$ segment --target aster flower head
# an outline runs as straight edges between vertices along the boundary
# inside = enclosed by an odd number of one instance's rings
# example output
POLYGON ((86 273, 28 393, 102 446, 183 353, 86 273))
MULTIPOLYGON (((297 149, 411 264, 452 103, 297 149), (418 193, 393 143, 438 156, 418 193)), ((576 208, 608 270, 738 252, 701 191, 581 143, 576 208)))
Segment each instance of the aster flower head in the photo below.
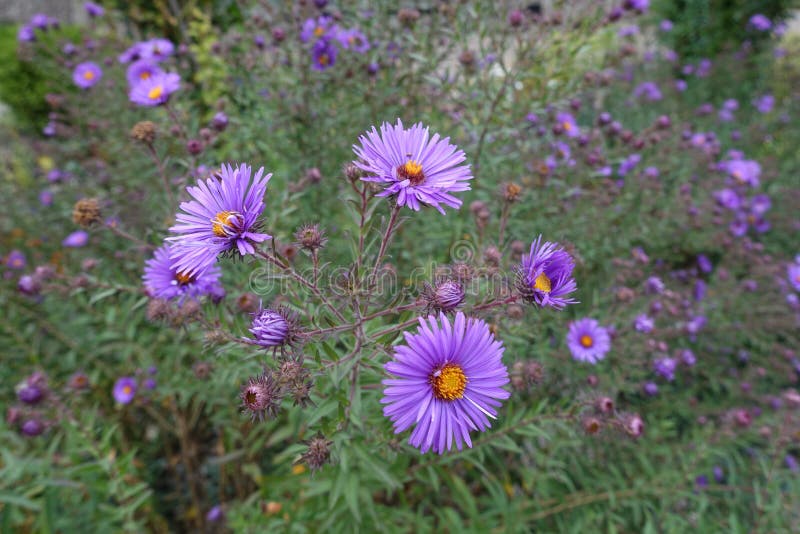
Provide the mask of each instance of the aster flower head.
POLYGON ((566 339, 568 347, 574 359, 583 362, 594 364, 605 358, 611 346, 611 341, 609 331, 600 325, 597 320, 590 318, 583 318, 570 323, 566 339))
POLYGON ((471 448, 470 430, 484 431, 491 426, 489 418, 495 419, 502 400, 509 398, 509 392, 502 387, 509 382, 508 370, 501 360, 504 349, 502 342, 495 340, 486 323, 458 312, 452 321, 444 314, 419 319, 420 325, 416 333, 405 332, 405 344, 396 347, 393 359, 384 366, 387 372, 396 378, 383 379, 384 396, 380 402, 385 405, 383 412, 393 423, 395 435, 416 424, 409 439, 410 444, 425 453, 430 450, 440 454, 452 449, 454 443, 460 451, 464 444, 471 448))
POLYGON ((133 87, 142 81, 147 80, 156 75, 164 73, 157 63, 148 59, 140 59, 130 64, 127 70, 126 75, 129 85, 133 87))
POLYGON ((274 378, 271 373, 265 373, 249 379, 247 384, 243 386, 240 393, 240 397, 242 401, 242 409, 250 414, 253 420, 263 420, 269 418, 273 418, 277 415, 280 405, 282 394, 281 388, 274 378))
POLYGON ((150 76, 145 79, 141 79, 131 87, 129 94, 130 101, 136 104, 149 107, 156 106, 166 103, 172 93, 176 92, 180 87, 180 77, 177 73, 153 72, 150 76))
POLYGON ((29 25, 21 25, 18 30, 17 37, 18 42, 31 42, 36 40, 35 31, 33 27, 29 25))
POLYGON ((566 112, 561 112, 556 115, 556 122, 567 136, 573 138, 580 136, 580 129, 573 115, 566 112))
POLYGON ((311 18, 307 19, 303 24, 300 35, 301 41, 305 43, 310 41, 313 39, 322 40, 330 37, 337 29, 332 18, 324 15, 315 19, 311 18))
POLYGON ((7 268, 18 270, 21 270, 25 268, 27 264, 26 258, 24 253, 18 250, 11 250, 5 258, 4 262, 7 268))
POLYGON ((256 344, 265 347, 276 347, 291 344, 297 336, 297 328, 296 319, 287 309, 278 307, 277 309, 263 308, 254 313, 251 327, 249 330, 253 336, 256 344))
POLYGON ((73 82, 79 87, 83 89, 87 89, 95 85, 102 77, 102 70, 98 65, 92 62, 85 62, 77 65, 73 72, 73 82))
POLYGON ((164 244, 154 252, 153 258, 146 261, 143 278, 144 285, 151 297, 168 300, 180 298, 181 302, 185 298, 197 298, 204 295, 212 294, 218 289, 221 272, 217 266, 213 265, 201 272, 194 275, 186 275, 175 270, 171 265, 169 244, 164 244))
POLYGON ((312 58, 312 69, 319 71, 324 71, 334 66, 335 64, 338 53, 337 47, 329 40, 321 39, 314 43, 311 50, 312 58))
POLYGON ((772 27, 772 23, 769 18, 762 14, 755 14, 750 18, 748 23, 750 27, 751 27, 758 31, 769 31, 772 27))
POLYGON ((150 59, 156 61, 161 61, 172 55, 174 52, 174 45, 169 40, 161 38, 155 38, 141 43, 138 52, 141 59, 150 59))
POLYGON ((759 112, 763 114, 771 113, 775 103, 775 99, 773 95, 769 94, 765 94, 754 101, 754 105, 759 112))
POLYGON ((718 204, 723 207, 730 210, 737 210, 742 204, 740 196, 735 190, 728 188, 724 188, 713 193, 713 195, 718 204))
POLYGON ((428 128, 421 123, 415 124, 408 129, 404 128, 402 121, 398 119, 396 124, 383 123, 379 132, 374 128, 359 138, 361 145, 352 147, 360 160, 353 162, 356 166, 369 174, 361 180, 382 183, 387 186, 378 196, 393 196, 399 206, 406 206, 417 212, 422 205, 432 206, 444 215, 444 206, 458 209, 463 202, 449 193, 471 190, 467 182, 472 178, 469 165, 463 163, 466 159, 464 152, 451 143, 449 138, 441 139, 438 133, 430 136, 428 128))
POLYGON ((677 362, 675 359, 668 357, 664 357, 655 360, 653 366, 655 372, 668 381, 673 381, 675 377, 675 373, 677 366, 677 362))
POLYGON ((635 318, 634 325, 635 330, 644 333, 648 333, 652 331, 654 327, 654 323, 653 319, 646 314, 640 314, 635 318))
POLYGON ((251 179, 251 167, 244 163, 234 168, 230 164, 221 166, 219 173, 187 189, 193 200, 180 203, 181 212, 176 215, 177 224, 169 229, 177 235, 167 238, 174 245, 171 249, 173 268, 188 275, 194 275, 201 272, 215 261, 218 255, 225 253, 244 256, 255 253, 254 243, 260 243, 272 237, 257 231, 259 226, 258 219, 264 208, 264 197, 271 174, 264 175, 262 166, 251 179))
POLYGON ((787 269, 787 273, 788 279, 796 291, 800 291, 800 263, 790 263, 787 269))
POLYGON ((578 288, 572 274, 574 267, 574 261, 570 255, 556 243, 547 242, 543 243, 541 234, 531 245, 529 254, 523 255, 521 264, 517 272, 516 287, 518 291, 527 302, 543 307, 549 306, 559 310, 570 304, 578 302, 567 296, 578 288))
POLYGON ((427 306, 428 310, 432 310, 438 312, 449 312, 454 310, 463 303, 465 296, 464 286, 456 280, 451 280, 447 279, 438 282, 434 287, 426 283, 422 292, 422 296, 427 306))
POLYGON ((370 44, 363 32, 355 28, 347 30, 339 31, 336 36, 337 41, 341 44, 344 49, 353 51, 362 54, 366 53, 370 48, 370 44))
POLYGON ((89 234, 84 231, 80 230, 72 233, 67 236, 62 242, 62 246, 70 248, 79 248, 85 246, 88 242, 89 238, 89 234))
POLYGON ((125 376, 119 378, 115 383, 113 389, 113 396, 116 402, 120 404, 129 404, 135 396, 137 388, 137 384, 135 378, 125 376))
POLYGON ((84 2, 84 8, 90 17, 101 17, 105 12, 103 7, 91 1, 84 2))
POLYGON ((740 184, 746 184, 756 188, 760 184, 761 167, 759 163, 753 160, 737 159, 726 161, 721 164, 722 169, 740 184))

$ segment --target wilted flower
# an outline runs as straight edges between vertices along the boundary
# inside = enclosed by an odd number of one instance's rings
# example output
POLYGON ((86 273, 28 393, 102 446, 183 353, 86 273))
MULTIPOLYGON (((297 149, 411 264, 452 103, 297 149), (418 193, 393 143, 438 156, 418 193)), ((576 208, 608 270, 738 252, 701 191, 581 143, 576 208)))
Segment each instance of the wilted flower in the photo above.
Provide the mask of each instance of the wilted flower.
POLYGON ((186 189, 194 200, 180 203, 180 211, 176 217, 177 224, 169 229, 177 235, 166 239, 172 242, 171 255, 173 266, 177 271, 190 275, 200 272, 215 262, 218 255, 223 253, 238 254, 242 256, 255 253, 254 243, 260 243, 272 237, 258 232, 258 219, 264 208, 264 197, 267 184, 272 174, 263 175, 264 168, 260 168, 251 181, 251 167, 243 163, 235 168, 229 165, 222 165, 219 174, 186 189))
POLYGON ((584 318, 570 323, 568 332, 566 338, 567 344, 575 360, 594 364, 603 359, 610 349, 611 342, 608 330, 600 325, 597 320, 590 318, 584 318))
POLYGON ((74 206, 72 215, 73 221, 80 226, 84 227, 88 227, 96 223, 101 221, 101 213, 97 199, 91 198, 85 198, 79 200, 74 206))
POLYGON ((275 418, 280 407, 281 393, 279 386, 271 374, 264 373, 264 374, 250 378, 247 383, 242 387, 240 395, 243 409, 248 412, 254 420, 262 420, 266 418, 275 418))
POLYGON ((466 158, 465 153, 449 142, 449 138, 441 139, 437 133, 430 137, 428 128, 419 122, 406 130, 399 118, 396 124, 382 123, 380 133, 374 128, 359 138, 361 145, 352 147, 359 158, 354 164, 371 175, 361 178, 365 181, 384 183, 386 187, 378 196, 393 196, 399 206, 407 206, 416 211, 423 205, 429 205, 444 214, 444 206, 459 208, 462 202, 449 193, 471 190, 467 182, 472 178, 469 165, 462 165, 466 158))
POLYGON ((330 459, 330 448, 333 443, 320 434, 307 441, 308 448, 300 458, 306 462, 312 471, 316 471, 322 468, 330 459))
POLYGON ((577 301, 567 296, 576 290, 577 286, 573 277, 574 262, 571 256, 561 247, 556 243, 547 242, 541 244, 542 235, 532 242, 529 254, 523 256, 517 275, 516 288, 526 301, 543 307, 550 306, 556 309, 562 309, 567 305, 577 301))
POLYGON ((487 324, 481 320, 467 317, 459 311, 452 322, 445 314, 419 319, 420 325, 417 333, 405 333, 406 344, 396 346, 393 360, 385 364, 386 371, 399 378, 384 378, 384 414, 392 420, 396 435, 416 424, 408 442, 424 453, 431 449, 440 454, 452 449, 453 443, 460 451, 464 443, 471 448, 470 430, 485 430, 491 426, 488 418, 495 418, 502 399, 509 398, 509 392, 501 387, 509 382, 508 370, 502 362, 503 344, 494 339, 487 324))

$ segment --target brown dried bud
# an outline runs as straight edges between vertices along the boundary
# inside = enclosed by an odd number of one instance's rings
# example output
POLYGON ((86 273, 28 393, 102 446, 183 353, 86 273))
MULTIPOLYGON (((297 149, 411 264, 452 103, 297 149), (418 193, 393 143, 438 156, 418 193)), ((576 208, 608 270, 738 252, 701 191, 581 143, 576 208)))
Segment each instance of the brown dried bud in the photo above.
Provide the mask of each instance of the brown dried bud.
POLYGON ((358 180, 364 176, 364 171, 352 162, 348 162, 350 163, 345 164, 343 170, 344 175, 351 181, 354 182, 358 180))
POLYGON ((458 58, 460 63, 465 67, 469 68, 474 66, 476 60, 475 55, 472 51, 467 49, 467 50, 462 51, 458 58))
POLYGON ((156 135, 156 125, 151 121, 140 121, 134 125, 131 131, 131 137, 135 140, 150 145, 154 142, 156 135))
POLYGON ((589 435, 594 435, 600 432, 602 428, 602 422, 598 418, 590 416, 583 419, 582 424, 584 431, 589 435))
POLYGON ((492 266, 499 266, 502 259, 502 254, 497 247, 493 246, 488 246, 484 251, 483 257, 486 263, 492 266))
POLYGON ((324 234, 324 230, 320 229, 319 225, 315 224, 304 224, 301 228, 296 231, 294 235, 297 245, 306 250, 311 251, 317 250, 325 246, 327 239, 324 234))
POLYGON ((522 190, 521 186, 514 183, 508 183, 503 185, 503 196, 506 201, 510 203, 517 201, 519 197, 522 190))
POLYGON ((307 170, 305 176, 306 180, 311 183, 316 184, 320 183, 322 179, 321 171, 318 168, 314 167, 307 170))
POLYGON ((595 405, 597 411, 603 414, 607 415, 612 413, 614 409, 614 402, 611 398, 607 397, 601 397, 596 400, 595 405))
POLYGON ((98 200, 94 198, 85 198, 79 200, 74 206, 72 216, 74 222, 82 227, 86 228, 95 223, 100 222, 101 218, 101 212, 99 206, 98 200))
POLYGON ((253 293, 247 292, 242 294, 237 298, 236 303, 239 310, 245 313, 254 313, 258 311, 260 305, 258 296, 253 293))
POLYGON ((193 365, 193 372, 196 378, 203 380, 207 379, 210 375, 213 369, 212 363, 201 361, 197 362, 193 365))
POLYGON ((148 303, 146 314, 147 319, 151 321, 161 321, 167 319, 170 313, 170 306, 167 300, 161 299, 151 299, 148 303))
POLYGON ((635 291, 632 289, 627 287, 623 287, 618 289, 616 293, 616 298, 621 302, 627 302, 631 300, 635 297, 635 291))
POLYGON ((415 9, 404 8, 399 10, 397 16, 400 23, 407 27, 413 27, 416 22, 420 17, 420 12, 415 9))
POLYGON ((263 510, 266 515, 274 515, 279 513, 282 509, 282 504, 278 502, 274 501, 269 501, 264 505, 263 510))
POLYGON ((513 320, 517 320, 521 319, 524 315, 524 308, 518 304, 510 304, 507 308, 506 312, 509 318, 513 320))
POLYGON ((301 457, 302 460, 306 462, 311 470, 314 471, 321 469, 330 459, 330 447, 333 443, 326 439, 321 433, 307 441, 308 449, 301 457))

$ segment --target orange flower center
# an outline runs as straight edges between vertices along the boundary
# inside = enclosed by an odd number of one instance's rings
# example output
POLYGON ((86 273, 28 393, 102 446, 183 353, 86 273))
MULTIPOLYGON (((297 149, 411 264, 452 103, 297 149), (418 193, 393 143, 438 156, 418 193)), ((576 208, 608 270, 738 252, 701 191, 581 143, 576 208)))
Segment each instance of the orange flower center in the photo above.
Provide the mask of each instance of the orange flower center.
POLYGON ((132 387, 128 385, 127 385, 123 387, 122 390, 125 395, 128 395, 132 393, 132 387))
POLYGON ((406 163, 398 167, 397 171, 398 177, 404 180, 409 180, 414 186, 421 184, 425 179, 425 175, 421 164, 413 160, 409 159, 406 163))
POLYGON ((190 275, 180 272, 179 272, 175 274, 175 279, 178 283, 180 285, 185 285, 190 283, 194 281, 194 277, 190 275))
POLYGON ((163 93, 164 93, 164 89, 162 85, 158 85, 154 87, 148 92, 148 98, 152 100, 156 100, 162 97, 163 93))
POLYGON ((547 293, 551 292, 552 287, 550 278, 543 272, 537 276, 535 280, 533 285, 534 289, 547 293))
POLYGON ((316 37, 320 37, 321 36, 325 33, 325 29, 321 26, 317 26, 313 32, 316 37))
POLYGON ((230 237, 239 233, 239 228, 243 222, 243 218, 241 214, 235 211, 224 211, 216 214, 215 218, 211 220, 213 233, 218 237, 230 237))
POLYGON ((590 348, 592 347, 594 343, 593 338, 589 335, 585 334, 580 337, 579 341, 581 345, 585 348, 590 348))
POLYGON ((145 80, 150 78, 151 77, 151 73, 148 71, 144 71, 140 73, 140 79, 145 80))
POLYGON ((452 363, 448 363, 430 375, 430 383, 433 389, 434 396, 441 400, 451 401, 463 398, 466 387, 467 378, 460 366, 452 363))
POLYGON ((329 58, 327 54, 321 54, 318 58, 318 63, 323 66, 327 65, 329 62, 329 58))
POLYGON ((573 124, 568 121, 564 121, 561 125, 565 132, 570 132, 573 126, 571 125, 573 124))
POLYGON ((84 79, 88 80, 89 81, 93 80, 95 76, 94 72, 90 71, 86 71, 83 75, 84 79))

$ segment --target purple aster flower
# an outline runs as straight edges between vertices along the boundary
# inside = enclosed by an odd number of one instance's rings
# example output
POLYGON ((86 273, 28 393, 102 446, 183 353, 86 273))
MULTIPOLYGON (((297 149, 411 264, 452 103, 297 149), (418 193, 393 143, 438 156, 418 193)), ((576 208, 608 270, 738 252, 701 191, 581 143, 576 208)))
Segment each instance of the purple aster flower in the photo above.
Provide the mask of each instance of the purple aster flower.
POLYGON ((696 357, 693 352, 689 349, 683 349, 679 354, 681 360, 685 365, 690 366, 694 366, 696 362, 696 357))
POLYGON ((28 419, 22 424, 21 429, 22 434, 27 437, 34 437, 39 435, 43 433, 45 429, 45 425, 37 419, 28 419))
POLYGON ((124 64, 141 58, 142 43, 135 43, 118 56, 118 61, 124 64))
POLYGON ((700 475, 696 477, 695 482, 698 487, 702 489, 707 487, 709 483, 708 478, 706 475, 700 475))
POLYGON ((156 61, 161 61, 172 55, 174 52, 174 45, 169 40, 161 38, 156 38, 141 43, 138 52, 140 59, 150 59, 156 61))
POLYGON ((645 98, 645 100, 652 102, 661 100, 663 96, 658 86, 655 82, 649 81, 643 83, 636 87, 633 94, 634 98, 645 98))
POLYGON ((590 318, 583 318, 570 323, 568 332, 566 336, 566 341, 573 358, 579 361, 595 364, 604 358, 610 349, 611 345, 611 340, 608 330, 600 325, 597 320, 590 318))
POLYGON ((50 24, 50 18, 46 14, 40 13, 36 13, 30 19, 29 23, 32 27, 37 29, 46 30, 50 24))
POLYGON ((92 62, 85 62, 77 65, 73 72, 73 82, 79 87, 83 89, 87 89, 95 85, 102 77, 102 70, 98 65, 92 62))
POLYGON ((149 78, 138 81, 131 89, 129 95, 131 102, 144 106, 157 106, 166 103, 172 93, 176 92, 180 87, 180 76, 175 73, 168 73, 162 72, 153 74, 149 78))
POLYGON ((770 94, 767 94, 760 97, 755 101, 754 100, 754 105, 759 112, 763 114, 770 113, 774 107, 775 101, 774 97, 770 94))
POLYGON ((206 517, 207 522, 219 522, 223 520, 225 515, 222 506, 216 505, 207 512, 206 517))
POLYGON ((354 29, 344 30, 337 33, 336 38, 340 43, 344 49, 353 51, 362 54, 367 52, 370 48, 370 44, 363 32, 357 29, 353 28, 354 29))
POLYGON ((103 16, 104 12, 105 12, 103 7, 93 2, 85 2, 84 7, 87 13, 91 17, 99 17, 103 16))
POLYGON ((710 273, 713 269, 713 265, 710 259, 704 254, 698 254, 697 258, 698 267, 702 273, 710 273))
POLYGON ((89 236, 87 232, 80 230, 72 233, 67 236, 62 242, 62 246, 72 248, 79 248, 85 246, 88 242, 89 236))
POLYGON ((654 327, 654 323, 653 319, 646 314, 640 314, 635 318, 634 325, 635 330, 640 331, 638 332, 648 333, 652 331, 654 327))
POLYGON ((463 151, 449 142, 449 138, 441 139, 438 133, 430 136, 428 128, 419 122, 406 130, 399 118, 396 124, 382 123, 379 134, 374 127, 359 138, 361 145, 352 147, 359 159, 354 164, 371 175, 361 180, 384 183, 386 187, 378 196, 394 196, 399 206, 407 206, 417 212, 422 205, 432 206, 444 215, 444 206, 459 208, 462 201, 449 193, 471 190, 467 182, 472 178, 469 165, 463 165, 466 157, 463 151))
POLYGON ((578 302, 567 296, 578 288, 572 274, 574 263, 572 257, 561 247, 556 243, 547 242, 541 244, 542 235, 532 242, 529 254, 523 255, 522 260, 517 272, 516 287, 523 298, 528 302, 542 307, 549 306, 559 310, 570 304, 578 302))
POLYGON ((759 194, 754 196, 750 199, 750 209, 753 215, 759 217, 765 215, 771 208, 771 200, 768 195, 763 194, 759 194))
POLYGON ((621 162, 618 169, 618 175, 623 177, 625 176, 636 167, 641 160, 641 156, 636 153, 630 155, 621 162))
POLYGON ((759 163, 753 160, 736 159, 723 162, 720 165, 727 173, 739 183, 749 185, 756 188, 760 183, 761 167, 759 163))
POLYGON ((663 281, 659 277, 655 276, 651 276, 646 280, 645 285, 646 289, 651 293, 660 294, 664 291, 665 287, 663 281))
POLYGON ((156 75, 164 73, 157 63, 151 60, 145 59, 140 59, 130 64, 127 70, 126 75, 129 84, 133 86, 156 75))
POLYGON ((643 390, 646 395, 650 396, 654 396, 658 394, 658 385, 653 382, 648 382, 643 385, 643 390))
POLYGON ((220 111, 215 114, 213 118, 211 123, 213 128, 218 131, 222 131, 226 129, 228 125, 229 121, 228 116, 224 112, 220 111))
POLYGON ((17 391, 17 396, 19 401, 25 404, 32 405, 38 404, 43 399, 45 395, 44 391, 36 385, 26 384, 17 391))
POLYGON ((787 467, 790 471, 795 473, 800 472, 800 464, 796 458, 791 454, 786 454, 784 461, 787 467))
POLYGON ((73 43, 69 42, 66 42, 62 47, 62 53, 68 56, 70 56, 76 53, 77 52, 77 48, 73 43))
POLYGON ((703 300, 706 294, 707 287, 706 283, 702 279, 698 279, 695 283, 693 291, 693 296, 696 301, 700 301, 703 300))
POLYGON ((51 122, 50 122, 43 128, 42 133, 47 137, 51 137, 55 136, 56 132, 56 127, 55 123, 51 122))
POLYGON ((19 27, 17 35, 17 40, 20 42, 32 42, 36 40, 35 31, 33 27, 29 25, 23 25, 19 27))
POLYGON ((337 58, 338 50, 331 40, 321 39, 314 43, 311 50, 312 58, 312 67, 314 70, 323 71, 334 66, 337 58))
POLYGON ((645 168, 644 173, 648 178, 658 178, 660 174, 659 169, 653 166, 649 166, 645 168))
POLYGON ((737 192, 732 189, 727 188, 716 191, 713 195, 718 204, 730 210, 736 210, 740 208, 741 204, 741 199, 737 192))
POLYGON ((772 27, 772 23, 769 18, 762 14, 754 14, 749 20, 749 26, 753 28, 758 31, 769 31, 772 27))
POLYGON ((796 263, 790 263, 787 269, 787 273, 788 279, 796 291, 800 291, 800 264, 796 263))
POLYGON ((573 115, 565 112, 561 112, 556 115, 556 122, 567 136, 573 138, 580 136, 580 129, 573 115))
POLYGON ((229 165, 222 165, 219 174, 198 182, 198 186, 186 188, 194 200, 180 203, 181 212, 176 215, 177 224, 169 229, 177 235, 166 239, 172 241, 171 254, 174 269, 188 275, 195 275, 214 263, 219 253, 237 253, 242 256, 255 253, 254 243, 260 243, 272 237, 258 232, 258 219, 264 208, 264 197, 271 174, 263 175, 264 169, 260 168, 251 181, 251 167, 242 163, 237 169, 229 165))
POLYGON ((621 27, 618 31, 618 37, 626 37, 639 34, 639 25, 628 25, 621 27))
POLYGON ((256 344, 265 347, 276 347, 291 343, 295 329, 294 320, 284 308, 277 309, 261 309, 254 314, 252 324, 249 330, 254 336, 256 344))
POLYGON ((113 389, 113 396, 116 402, 120 404, 129 404, 133 399, 136 393, 137 385, 135 378, 124 376, 126 377, 120 377, 115 383, 113 389))
POLYGON ((25 254, 18 250, 12 250, 6 257, 4 262, 7 268, 11 269, 20 270, 24 269, 27 264, 25 254))
POLYGON ((330 34, 336 32, 336 27, 332 18, 325 16, 321 16, 315 19, 311 17, 305 21, 301 29, 300 38, 303 43, 308 42, 314 39, 319 40, 330 36, 330 34))
POLYGON ((33 296, 38 295, 41 289, 41 285, 39 280, 37 277, 30 275, 24 275, 19 278, 17 285, 17 289, 22 293, 26 295, 33 296))
POLYGON ((669 32, 673 29, 673 25, 674 26, 672 21, 668 19, 665 19, 660 22, 659 27, 662 32, 669 32))
POLYGON ((677 80, 675 80, 675 89, 679 92, 684 92, 688 87, 687 81, 680 79, 677 80))
POLYGON ((146 261, 143 278, 144 285, 150 295, 155 298, 171 300, 180 297, 181 301, 187 297, 195 298, 212 293, 219 284, 220 270, 215 264, 192 276, 181 273, 172 268, 170 257, 170 244, 164 244, 154 252, 154 256, 146 261))
POLYGON ((675 359, 668 357, 665 357, 654 360, 654 371, 663 378, 669 381, 673 381, 675 377, 675 373, 677 366, 677 362, 675 359))
POLYGON ((393 422, 395 435, 416 424, 408 442, 425 453, 430 449, 440 454, 452 449, 453 443, 460 451, 464 443, 471 448, 470 429, 483 431, 491 426, 489 418, 495 419, 502 400, 509 398, 509 392, 503 388, 509 381, 507 367, 502 363, 503 343, 495 339, 486 323, 479 319, 465 317, 462 312, 457 312, 452 324, 445 314, 419 319, 420 326, 416 333, 404 332, 406 344, 396 346, 393 360, 385 364, 386 371, 397 378, 384 379, 383 413, 393 422))
POLYGON ((700 315, 692 317, 687 323, 686 326, 687 332, 693 335, 698 333, 706 325, 707 321, 705 316, 700 315))

